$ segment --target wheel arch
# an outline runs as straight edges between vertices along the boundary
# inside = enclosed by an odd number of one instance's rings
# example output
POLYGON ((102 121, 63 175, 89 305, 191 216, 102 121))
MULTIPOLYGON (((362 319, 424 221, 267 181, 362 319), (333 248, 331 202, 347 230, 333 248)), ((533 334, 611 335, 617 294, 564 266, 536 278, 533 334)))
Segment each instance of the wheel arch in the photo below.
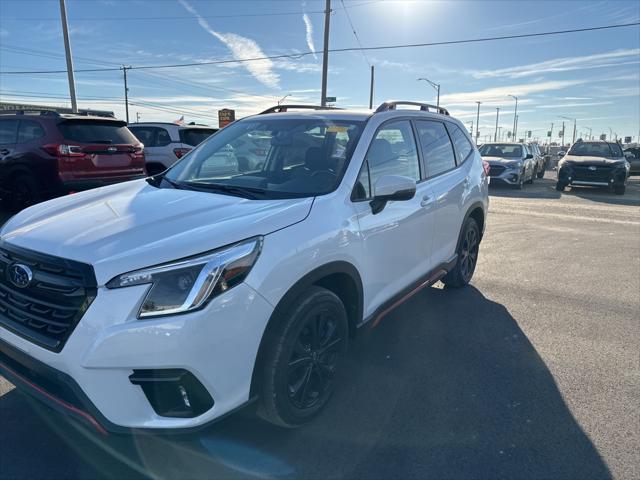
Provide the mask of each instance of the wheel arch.
POLYGON ((266 346, 271 338, 270 334, 280 316, 311 286, 319 286, 325 288, 338 296, 344 304, 348 316, 350 336, 353 336, 363 317, 363 287, 361 277, 356 267, 351 263, 344 261, 334 261, 319 267, 308 273, 299 280, 285 293, 276 306, 264 330, 253 368, 250 390, 250 398, 255 397, 259 392, 259 366, 262 361, 266 346))
POLYGON ((480 239, 482 239, 484 233, 485 225, 485 211, 482 202, 479 201, 474 203, 468 208, 466 213, 460 226, 460 228, 456 250, 457 251, 459 247, 462 240, 462 235, 464 226, 468 218, 474 218, 478 224, 480 232, 480 239))

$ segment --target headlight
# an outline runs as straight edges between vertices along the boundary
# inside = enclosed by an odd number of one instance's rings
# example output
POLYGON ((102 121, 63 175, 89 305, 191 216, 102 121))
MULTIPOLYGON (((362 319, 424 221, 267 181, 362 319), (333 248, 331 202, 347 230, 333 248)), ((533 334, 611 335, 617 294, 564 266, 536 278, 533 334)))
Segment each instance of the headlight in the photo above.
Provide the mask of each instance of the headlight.
POLYGON ((202 255, 119 275, 106 284, 107 288, 113 289, 145 284, 151 284, 138 314, 138 318, 145 318, 182 313, 202 308, 210 299, 242 282, 248 274, 258 257, 262 246, 262 237, 257 237, 225 248, 202 255))

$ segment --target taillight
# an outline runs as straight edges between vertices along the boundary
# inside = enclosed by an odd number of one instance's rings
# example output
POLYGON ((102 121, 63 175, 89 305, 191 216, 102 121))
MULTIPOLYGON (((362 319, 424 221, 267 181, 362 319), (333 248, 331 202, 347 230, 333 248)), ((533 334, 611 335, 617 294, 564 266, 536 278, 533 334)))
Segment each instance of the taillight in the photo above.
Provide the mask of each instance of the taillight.
POLYGON ((191 148, 186 148, 182 147, 184 148, 176 148, 174 149, 174 153, 178 159, 182 158, 185 155, 190 151, 191 151, 191 148))
POLYGON ((140 144, 135 146, 134 145, 133 153, 133 157, 136 159, 143 159, 144 157, 144 145, 140 144))
POLYGON ((486 176, 489 176, 490 169, 490 165, 487 161, 484 160, 482 161, 483 165, 483 169, 486 176))
POLYGON ((85 155, 83 151, 81 146, 74 145, 60 144, 49 144, 44 146, 43 145, 43 149, 52 155, 68 157, 81 157, 85 155))

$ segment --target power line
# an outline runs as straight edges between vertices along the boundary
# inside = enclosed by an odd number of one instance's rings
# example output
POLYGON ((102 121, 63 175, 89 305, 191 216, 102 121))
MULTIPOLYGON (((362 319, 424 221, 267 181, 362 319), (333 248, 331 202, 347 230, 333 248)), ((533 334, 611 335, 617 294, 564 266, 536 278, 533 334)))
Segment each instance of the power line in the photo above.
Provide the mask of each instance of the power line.
MULTIPOLYGON (((629 23, 571 29, 515 35, 488 37, 420 43, 388 45, 369 47, 356 47, 329 49, 328 52, 337 53, 355 51, 369 51, 411 48, 475 43, 547 36, 612 29, 636 26, 640 25, 640 21, 629 23)), ((179 68, 196 66, 215 65, 259 61, 286 58, 298 59, 305 56, 314 55, 315 52, 308 51, 294 54, 285 54, 250 58, 176 64, 131 66, 132 70, 179 68)), ((66 73, 66 70, 42 70, 38 71, 6 71, 0 73, 5 75, 20 74, 53 74, 66 73)), ((81 69, 75 70, 76 73, 81 72, 120 71, 120 68, 91 69, 81 69)))
MULTIPOLYGON (((192 15, 176 16, 169 16, 117 17, 75 17, 71 19, 73 22, 80 21, 163 21, 186 20, 193 20, 196 18, 192 15)), ((201 18, 208 19, 222 19, 252 17, 279 16, 291 16, 307 14, 324 14, 324 11, 289 11, 287 12, 275 12, 253 13, 240 14, 206 15, 201 16, 201 18)), ((2 17, 6 20, 19 21, 59 21, 59 17, 2 17)), ((374 3, 379 3, 376 1, 366 1, 349 6, 353 8, 374 3)))
POLYGON ((360 48, 364 59, 367 64, 367 65, 371 66, 371 64, 368 59, 358 35, 355 28, 348 10, 344 2, 344 0, 341 0, 342 5, 347 18, 350 25, 353 33, 360 48))

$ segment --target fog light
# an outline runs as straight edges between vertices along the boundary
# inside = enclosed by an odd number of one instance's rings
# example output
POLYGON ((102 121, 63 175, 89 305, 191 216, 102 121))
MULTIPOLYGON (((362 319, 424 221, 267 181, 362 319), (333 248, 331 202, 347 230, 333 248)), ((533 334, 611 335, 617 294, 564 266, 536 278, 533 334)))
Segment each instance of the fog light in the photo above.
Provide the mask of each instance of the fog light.
POLYGON ((194 375, 185 369, 159 369, 157 370, 135 370, 129 377, 132 384, 139 385, 156 414, 166 417, 191 418, 201 415, 214 405, 214 400, 206 389, 194 375))
POLYGON ((569 176, 568 179, 570 182, 572 179, 572 177, 569 176))

